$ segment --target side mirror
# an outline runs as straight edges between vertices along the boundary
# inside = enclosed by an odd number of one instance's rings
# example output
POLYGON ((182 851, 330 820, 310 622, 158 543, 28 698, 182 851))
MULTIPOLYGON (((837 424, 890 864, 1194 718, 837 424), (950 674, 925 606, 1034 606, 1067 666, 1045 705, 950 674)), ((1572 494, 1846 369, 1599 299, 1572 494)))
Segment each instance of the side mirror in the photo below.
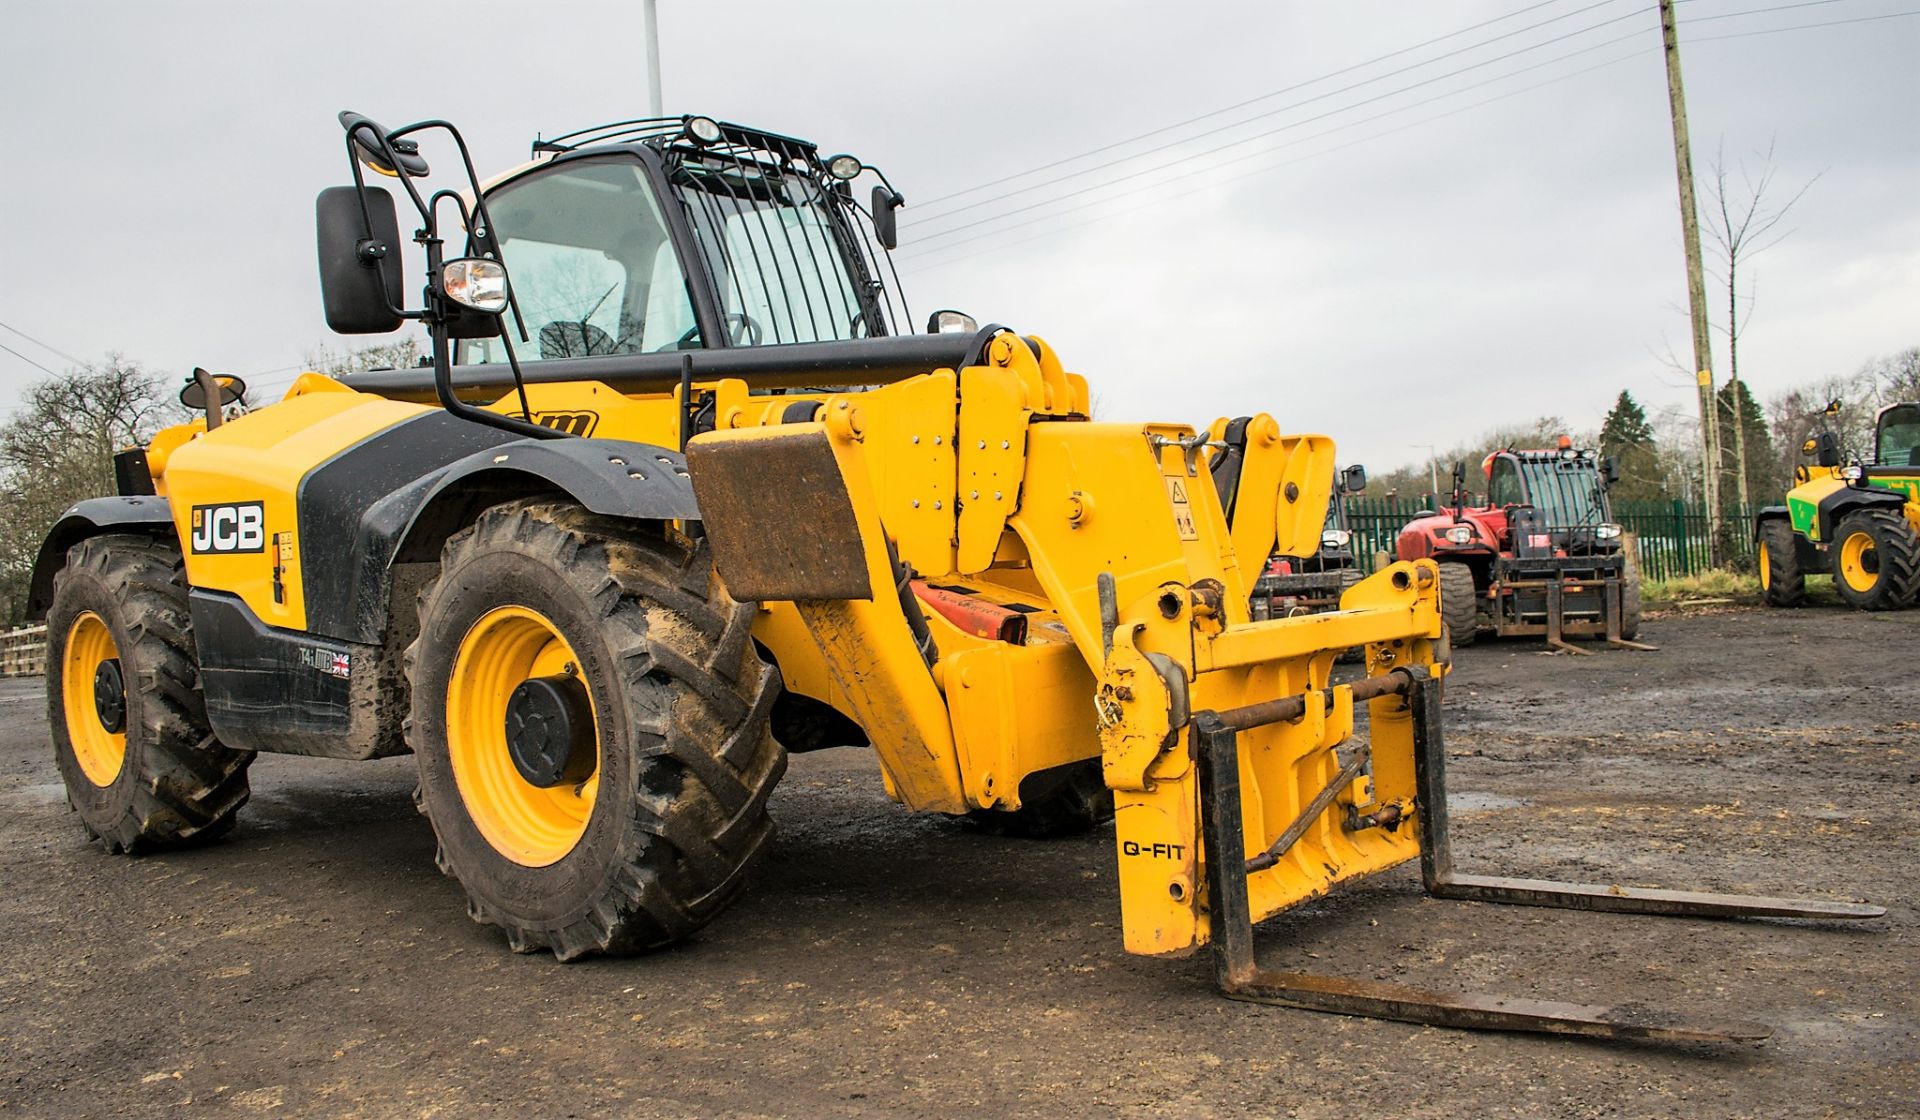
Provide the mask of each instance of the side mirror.
POLYGON ((883 185, 876 185, 873 189, 871 200, 872 219, 876 237, 886 249, 892 250, 898 247, 897 218, 897 209, 904 204, 904 196, 883 185))
POLYGON ((1357 494, 1362 492, 1366 489, 1368 482, 1366 471, 1363 465, 1355 464, 1345 469, 1342 478, 1342 489, 1348 494, 1357 494))
POLYGON ((384 188, 343 186, 323 189, 316 202, 319 268, 326 322, 331 329, 342 334, 372 334, 392 332, 403 324, 396 299, 403 284, 397 219, 393 199, 384 188))
POLYGON ((1619 481, 1620 473, 1618 459, 1614 456, 1607 456, 1601 460, 1601 474, 1607 485, 1611 486, 1619 481))
POLYGON ((1830 433, 1821 433, 1816 440, 1816 461, 1818 466, 1831 468, 1839 466, 1841 462, 1841 453, 1838 439, 1830 433))

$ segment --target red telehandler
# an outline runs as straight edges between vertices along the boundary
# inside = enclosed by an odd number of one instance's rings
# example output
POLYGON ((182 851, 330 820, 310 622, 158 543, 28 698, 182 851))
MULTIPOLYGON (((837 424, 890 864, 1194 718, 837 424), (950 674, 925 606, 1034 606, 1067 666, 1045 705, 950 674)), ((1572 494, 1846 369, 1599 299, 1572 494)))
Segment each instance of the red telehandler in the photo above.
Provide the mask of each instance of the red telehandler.
POLYGON ((1638 574, 1622 549, 1620 525, 1613 521, 1607 490, 1617 478, 1617 466, 1590 449, 1576 450, 1564 435, 1555 449, 1497 451, 1482 461, 1489 488, 1486 506, 1470 506, 1463 463, 1454 466, 1452 507, 1412 521, 1397 534, 1396 553, 1399 561, 1430 557, 1439 562, 1442 608, 1454 646, 1470 645, 1483 626, 1501 636, 1543 636, 1550 645, 1572 652, 1587 653, 1565 639, 1569 636, 1601 636, 1611 645, 1640 649, 1655 648, 1636 641, 1641 615, 1638 574))

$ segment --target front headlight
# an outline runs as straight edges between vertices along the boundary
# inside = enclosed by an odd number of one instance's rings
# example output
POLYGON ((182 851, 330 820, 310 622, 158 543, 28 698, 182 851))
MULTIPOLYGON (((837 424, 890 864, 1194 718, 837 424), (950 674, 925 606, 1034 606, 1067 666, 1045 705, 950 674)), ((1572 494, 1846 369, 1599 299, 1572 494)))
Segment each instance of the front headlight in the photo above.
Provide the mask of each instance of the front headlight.
POLYGON ((1347 547, 1351 538, 1351 531, 1342 529, 1329 529, 1324 531, 1321 539, 1323 548, 1342 549, 1347 547))
POLYGON ((1865 477, 1865 468, 1860 464, 1849 464, 1841 469, 1840 476, 1847 481, 1859 481, 1865 477))
POLYGON ((1462 545, 1470 543, 1474 535, 1471 527, 1467 525, 1456 525, 1446 530, 1445 537, 1450 543, 1462 545))
POLYGON ((1595 538, 1606 540, 1616 539, 1621 536, 1622 529, 1620 525, 1612 523, 1602 523, 1595 528, 1595 538))
POLYGON ((465 307, 488 314, 499 314, 506 309, 508 302, 507 274, 503 264, 490 258, 468 257, 445 262, 441 274, 441 288, 448 299, 465 307))

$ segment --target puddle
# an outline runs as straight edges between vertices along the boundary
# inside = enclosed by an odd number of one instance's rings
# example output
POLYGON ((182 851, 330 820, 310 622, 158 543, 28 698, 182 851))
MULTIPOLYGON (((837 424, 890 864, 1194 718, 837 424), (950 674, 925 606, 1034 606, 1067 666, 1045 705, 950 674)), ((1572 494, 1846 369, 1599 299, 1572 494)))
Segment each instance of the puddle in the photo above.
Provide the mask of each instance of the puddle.
POLYGON ((1489 793, 1466 791, 1468 792, 1449 792, 1447 799, 1448 805, 1451 810, 1470 812, 1490 811, 1519 808, 1529 803, 1524 799, 1489 793))

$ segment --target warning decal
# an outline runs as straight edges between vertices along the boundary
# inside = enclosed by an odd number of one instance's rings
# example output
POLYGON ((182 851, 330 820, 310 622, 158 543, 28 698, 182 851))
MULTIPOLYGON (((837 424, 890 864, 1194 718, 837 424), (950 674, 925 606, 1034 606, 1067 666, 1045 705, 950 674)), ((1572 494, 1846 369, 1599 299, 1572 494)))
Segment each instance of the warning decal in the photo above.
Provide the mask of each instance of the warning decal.
POLYGON ((1166 477, 1169 498, 1172 504, 1175 522, 1180 539, 1187 541, 1197 540, 1197 530, 1191 511, 1187 490, 1188 480, 1180 477, 1166 477))

